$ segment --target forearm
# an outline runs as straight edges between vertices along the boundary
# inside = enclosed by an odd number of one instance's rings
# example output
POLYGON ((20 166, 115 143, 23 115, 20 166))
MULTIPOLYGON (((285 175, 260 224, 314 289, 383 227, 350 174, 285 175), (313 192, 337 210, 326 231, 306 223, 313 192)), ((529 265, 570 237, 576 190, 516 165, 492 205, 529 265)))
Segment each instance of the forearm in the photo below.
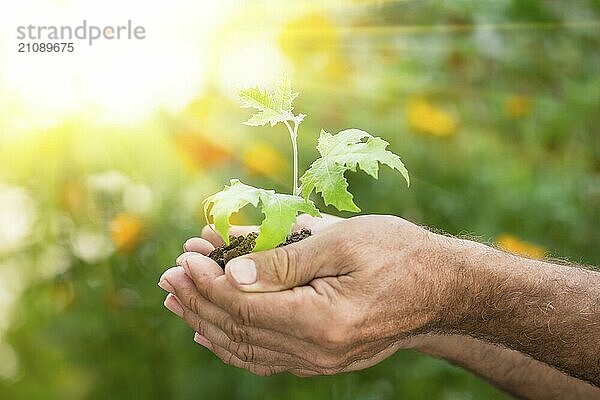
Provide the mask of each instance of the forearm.
POLYGON ((600 389, 585 382, 565 374, 543 363, 533 359, 519 352, 486 342, 469 336, 453 335, 428 335, 421 338, 415 349, 423 353, 446 360, 473 372, 508 393, 516 397, 526 399, 585 399, 600 398, 600 389))
POLYGON ((600 386, 600 273, 579 268, 563 266, 517 257, 474 242, 447 238, 438 244, 450 251, 446 262, 453 263, 453 275, 454 304, 450 304, 439 324, 441 332, 469 335, 516 350, 582 379, 600 386))

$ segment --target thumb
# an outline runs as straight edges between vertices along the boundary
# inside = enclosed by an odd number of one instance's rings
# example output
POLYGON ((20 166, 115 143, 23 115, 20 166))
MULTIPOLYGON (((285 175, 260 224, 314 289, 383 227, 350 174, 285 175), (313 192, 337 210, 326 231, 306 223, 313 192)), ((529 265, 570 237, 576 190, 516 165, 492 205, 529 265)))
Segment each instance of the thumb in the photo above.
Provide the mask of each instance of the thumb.
POLYGON ((316 278, 320 277, 337 275, 335 263, 336 257, 328 257, 327 245, 321 240, 310 237, 299 242, 270 250, 250 254, 230 260, 225 267, 225 272, 229 282, 240 290, 248 292, 268 292, 285 290, 304 285, 316 278))

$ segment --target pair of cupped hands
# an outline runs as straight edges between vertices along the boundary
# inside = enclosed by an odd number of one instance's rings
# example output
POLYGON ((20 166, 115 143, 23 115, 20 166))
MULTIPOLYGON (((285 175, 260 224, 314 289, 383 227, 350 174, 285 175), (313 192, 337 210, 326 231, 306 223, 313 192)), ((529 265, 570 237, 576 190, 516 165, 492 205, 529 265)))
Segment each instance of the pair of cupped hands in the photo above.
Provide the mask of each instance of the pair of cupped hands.
MULTIPOLYGON (((161 276, 159 286, 168 292, 164 305, 185 321, 195 331, 194 340, 212 352, 227 364, 246 369, 258 375, 267 375, 287 371, 298 376, 311 376, 363 369, 375 364, 402 348, 415 348, 425 334, 435 329, 441 318, 439 314, 447 292, 443 272, 427 259, 434 248, 443 245, 439 236, 398 217, 373 215, 344 219, 328 216, 317 218, 301 215, 293 230, 310 229, 313 234, 304 240, 268 251, 254 253, 233 259, 223 269, 208 256, 211 250, 223 244, 222 238, 208 226, 203 229, 201 238, 191 238, 184 243, 184 252, 176 259, 176 266, 169 269, 161 276)), ((244 235, 257 229, 253 226, 232 227, 232 235, 244 235)))

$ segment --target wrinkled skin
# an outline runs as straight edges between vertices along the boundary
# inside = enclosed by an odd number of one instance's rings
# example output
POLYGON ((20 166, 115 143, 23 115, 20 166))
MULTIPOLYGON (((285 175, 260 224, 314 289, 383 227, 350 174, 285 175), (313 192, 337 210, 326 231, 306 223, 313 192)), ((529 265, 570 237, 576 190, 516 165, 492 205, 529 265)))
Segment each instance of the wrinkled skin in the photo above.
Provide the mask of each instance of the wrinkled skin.
MULTIPOLYGON (((398 349, 415 347, 423 337, 422 333, 434 330, 453 291, 448 284, 450 271, 439 268, 430 258, 430 249, 444 245, 444 238, 399 218, 390 216, 363 216, 345 220, 332 217, 316 218, 301 216, 295 230, 307 227, 313 231, 312 236, 300 242, 265 252, 256 253, 233 260, 226 267, 225 272, 207 256, 214 247, 223 244, 220 236, 206 227, 201 238, 189 239, 184 246, 185 252, 177 258, 177 266, 164 272, 159 285, 170 293, 165 301, 165 306, 186 321, 196 331, 195 340, 209 349, 226 363, 263 375, 287 371, 299 376, 330 374, 367 368, 395 353, 398 349), (240 284, 234 276, 234 270, 242 270, 244 278, 257 281, 252 284, 240 284), (257 271, 254 275, 245 270, 249 265, 241 259, 253 259, 257 271)), ((256 227, 235 227, 232 232, 239 235, 253 231, 256 227)))
MULTIPOLYGON (((311 237, 284 247, 234 258, 226 266, 224 271, 206 255, 223 241, 211 228, 204 228, 202 238, 189 239, 184 246, 186 252, 176 259, 178 266, 165 271, 158 285, 168 291, 164 306, 185 320, 196 332, 194 339, 229 364, 263 375, 287 371, 302 377, 362 369, 377 363, 402 348, 411 348, 467 368, 503 390, 519 398, 544 399, 568 398, 581 399, 600 398, 600 364, 597 349, 600 324, 600 273, 591 269, 517 257, 475 242, 435 234, 402 219, 389 216, 365 216, 344 220, 332 217, 314 218, 303 216, 295 228, 309 227, 313 233, 311 237)), ((257 227, 236 227, 232 233, 240 235, 254 231, 257 227)))

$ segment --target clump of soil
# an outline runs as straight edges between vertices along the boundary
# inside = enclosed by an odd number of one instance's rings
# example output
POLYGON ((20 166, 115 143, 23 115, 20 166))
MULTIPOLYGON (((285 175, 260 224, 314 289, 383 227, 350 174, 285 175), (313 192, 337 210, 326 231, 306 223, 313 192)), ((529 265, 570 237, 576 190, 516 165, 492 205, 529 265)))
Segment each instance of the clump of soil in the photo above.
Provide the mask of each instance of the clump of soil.
POLYGON ((278 247, 284 246, 293 243, 300 241, 311 236, 311 230, 306 228, 302 228, 300 231, 291 233, 292 234, 288 235, 286 241, 277 246, 278 247))
MULTIPOLYGON (((214 249, 209 255, 209 257, 219 264, 223 268, 232 259, 250 253, 255 244, 258 233, 251 233, 245 236, 230 236, 230 243, 214 249)), ((287 240, 276 247, 284 246, 304 239, 310 236, 312 232, 308 229, 304 228, 297 232, 294 232, 287 236, 287 240)))

